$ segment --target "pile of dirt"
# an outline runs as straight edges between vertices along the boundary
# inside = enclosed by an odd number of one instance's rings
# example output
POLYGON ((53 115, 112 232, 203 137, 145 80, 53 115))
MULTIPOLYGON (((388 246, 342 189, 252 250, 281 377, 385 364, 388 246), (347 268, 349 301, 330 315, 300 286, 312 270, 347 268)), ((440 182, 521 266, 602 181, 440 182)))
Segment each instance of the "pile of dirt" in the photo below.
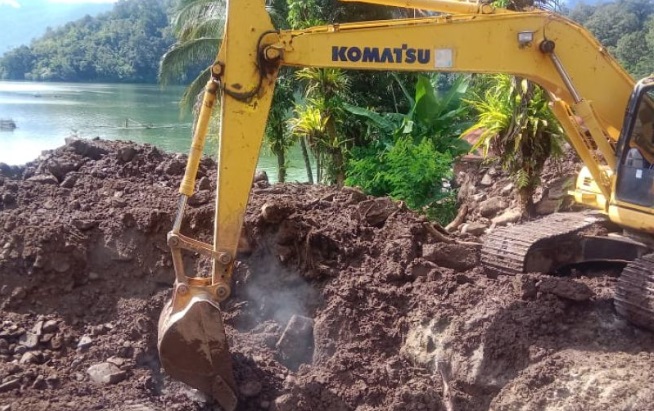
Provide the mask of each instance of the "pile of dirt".
MULTIPOLYGON (((513 224, 524 218, 520 209, 518 193, 513 180, 502 168, 497 160, 487 159, 474 155, 467 155, 455 164, 455 185, 458 190, 458 201, 461 205, 459 216, 449 227, 449 231, 478 236, 489 233, 496 227, 513 224)), ((575 203, 568 191, 574 189, 577 175, 583 164, 570 146, 565 146, 562 155, 548 159, 540 176, 540 186, 536 189, 532 199, 534 204, 531 212, 536 217, 574 209, 575 203)))
MULTIPOLYGON (((598 270, 574 273, 569 279, 532 275, 489 279, 478 266, 479 243, 473 237, 461 242, 447 237, 423 219, 389 199, 367 197, 355 189, 302 185, 270 185, 264 180, 254 184, 244 227, 249 246, 238 258, 232 297, 222 306, 233 359, 241 410, 410 410, 647 409, 654 399, 654 336, 628 324, 616 315, 612 301, 616 273, 598 270)), ((207 397, 163 375, 156 353, 156 326, 160 309, 169 294, 173 278, 172 263, 164 238, 170 229, 185 158, 162 153, 154 147, 115 142, 75 140, 22 167, 0 166, 0 303, 2 310, 0 337, 0 407, 1 411, 92 409, 139 410, 218 410, 207 397)), ((215 162, 203 159, 197 188, 185 220, 183 234, 210 241, 215 162)), ((207 261, 188 259, 201 272, 207 261)))

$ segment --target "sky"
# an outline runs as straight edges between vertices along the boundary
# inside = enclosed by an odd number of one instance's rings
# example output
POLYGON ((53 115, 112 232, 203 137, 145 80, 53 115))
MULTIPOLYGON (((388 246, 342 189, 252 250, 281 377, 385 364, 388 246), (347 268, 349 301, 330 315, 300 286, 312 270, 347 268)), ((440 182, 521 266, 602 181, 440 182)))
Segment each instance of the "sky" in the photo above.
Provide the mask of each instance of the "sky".
POLYGON ((66 23, 83 17, 88 14, 94 16, 112 9, 117 0, 0 0, 0 47, 0 56, 11 49, 22 44, 29 45, 32 39, 37 38, 43 34, 48 27, 56 28, 66 23))

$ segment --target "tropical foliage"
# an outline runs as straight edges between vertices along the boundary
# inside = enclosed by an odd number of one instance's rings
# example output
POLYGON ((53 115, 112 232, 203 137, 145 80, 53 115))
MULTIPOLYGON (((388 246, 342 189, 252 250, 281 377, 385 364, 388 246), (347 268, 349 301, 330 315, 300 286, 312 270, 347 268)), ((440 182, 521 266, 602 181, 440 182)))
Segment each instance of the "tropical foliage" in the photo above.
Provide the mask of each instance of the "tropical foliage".
POLYGON ((448 90, 438 94, 435 85, 440 77, 419 75, 415 87, 415 93, 412 97, 403 86, 405 97, 411 104, 408 113, 378 113, 372 110, 348 105, 346 110, 367 120, 369 140, 367 145, 354 148, 349 161, 346 184, 361 186, 367 193, 378 196, 389 196, 406 201, 407 205, 413 209, 425 211, 439 207, 439 202, 453 193, 444 183, 451 178, 451 166, 453 159, 467 151, 469 147, 466 142, 458 138, 468 118, 468 110, 461 102, 468 88, 468 79, 458 75, 448 90))
POLYGON ((209 79, 211 65, 221 44, 225 12, 225 2, 212 0, 178 0, 172 20, 172 30, 177 40, 171 49, 164 54, 161 60, 159 70, 159 79, 162 84, 178 83, 189 84, 184 93, 181 100, 182 107, 186 109, 191 108, 195 103, 198 96, 209 79))
POLYGON ((490 151, 498 156, 503 167, 510 173, 519 192, 522 205, 527 212, 532 202, 532 195, 540 180, 540 175, 545 162, 550 155, 560 153, 564 136, 563 131, 550 109, 547 95, 541 88, 526 80, 499 74, 484 79, 485 83, 480 87, 481 91, 472 94, 467 101, 478 113, 478 120, 468 131, 481 129, 481 134, 473 149, 481 149, 487 156, 490 151))

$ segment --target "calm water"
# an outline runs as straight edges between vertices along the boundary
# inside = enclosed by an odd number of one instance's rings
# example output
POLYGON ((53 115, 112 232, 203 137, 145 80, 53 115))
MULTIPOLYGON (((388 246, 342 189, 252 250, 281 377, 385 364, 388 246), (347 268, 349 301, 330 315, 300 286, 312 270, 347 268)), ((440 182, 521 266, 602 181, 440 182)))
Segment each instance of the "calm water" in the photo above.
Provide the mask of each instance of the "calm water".
MULTIPOLYGON (((52 149, 63 145, 66 137, 73 135, 86 138, 99 137, 104 139, 125 140, 156 145, 166 151, 188 153, 191 136, 191 116, 180 118, 178 103, 183 87, 169 87, 162 89, 156 85, 129 85, 62 83, 0 82, 0 119, 13 119, 18 128, 12 131, 0 131, 0 162, 16 165, 25 163, 34 159, 44 150, 52 149)), ((298 149, 290 153, 289 181, 307 181, 298 149)), ((273 181, 276 177, 276 159, 266 154, 264 148, 258 167, 267 171, 273 181)))

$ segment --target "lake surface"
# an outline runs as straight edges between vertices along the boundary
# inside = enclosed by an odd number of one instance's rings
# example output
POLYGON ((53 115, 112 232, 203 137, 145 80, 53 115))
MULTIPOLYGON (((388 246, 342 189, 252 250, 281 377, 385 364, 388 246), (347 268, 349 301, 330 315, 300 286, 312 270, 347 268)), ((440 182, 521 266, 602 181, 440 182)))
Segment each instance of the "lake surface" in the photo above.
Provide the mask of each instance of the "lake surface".
MULTIPOLYGON (((161 88, 157 85, 8 82, 0 81, 0 119, 12 119, 18 127, 12 131, 0 131, 0 162, 15 165, 23 164, 36 158, 44 150, 54 149, 64 144, 65 138, 74 135, 85 138, 97 137, 113 140, 126 140, 142 143, 149 143, 169 152, 187 153, 190 147, 192 119, 190 115, 180 116, 178 102, 184 88, 180 86, 161 88)), ((290 153, 288 181, 307 181, 299 149, 295 148, 290 153)), ((263 147, 258 167, 266 171, 272 181, 276 179, 276 159, 266 153, 263 147)))

